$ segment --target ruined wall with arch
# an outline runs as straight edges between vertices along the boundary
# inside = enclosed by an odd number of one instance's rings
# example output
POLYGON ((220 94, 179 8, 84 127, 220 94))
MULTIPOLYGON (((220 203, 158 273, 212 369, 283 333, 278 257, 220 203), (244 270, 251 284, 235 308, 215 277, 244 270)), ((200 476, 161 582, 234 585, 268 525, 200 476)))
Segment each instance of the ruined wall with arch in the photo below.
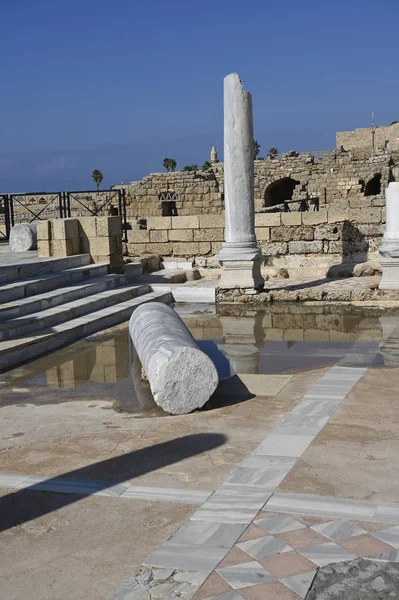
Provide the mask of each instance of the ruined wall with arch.
MULTIPOLYGON (((255 206, 257 210, 273 210, 273 206, 285 200, 298 200, 319 198, 320 206, 327 205, 339 206, 362 205, 362 201, 370 197, 383 197, 389 181, 399 180, 399 152, 383 151, 375 154, 362 150, 345 151, 336 149, 319 155, 293 152, 287 153, 276 159, 255 160, 255 206)), ((206 214, 223 214, 224 207, 223 163, 217 163, 208 171, 160 173, 151 174, 125 187, 127 192, 127 209, 130 220, 158 216, 182 216, 206 214), (175 204, 168 206, 168 200, 175 204)), ((291 210, 297 209, 295 204, 291 210)))

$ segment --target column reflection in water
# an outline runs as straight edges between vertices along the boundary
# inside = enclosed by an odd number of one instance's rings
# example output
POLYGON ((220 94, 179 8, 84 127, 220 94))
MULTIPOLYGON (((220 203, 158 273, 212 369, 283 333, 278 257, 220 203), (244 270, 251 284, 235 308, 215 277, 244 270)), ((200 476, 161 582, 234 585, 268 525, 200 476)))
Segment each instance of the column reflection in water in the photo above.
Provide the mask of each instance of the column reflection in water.
POLYGON ((222 326, 223 333, 223 337, 222 341, 219 345, 219 350, 226 356, 230 363, 231 367, 231 374, 259 374, 260 352, 264 344, 265 334, 262 323, 264 311, 243 317, 227 316, 220 316, 220 322, 222 326))
POLYGON ((395 367, 399 366, 399 316, 389 316, 385 317, 380 317, 379 319, 382 329, 382 339, 379 344, 379 349, 384 361, 385 366, 395 367))

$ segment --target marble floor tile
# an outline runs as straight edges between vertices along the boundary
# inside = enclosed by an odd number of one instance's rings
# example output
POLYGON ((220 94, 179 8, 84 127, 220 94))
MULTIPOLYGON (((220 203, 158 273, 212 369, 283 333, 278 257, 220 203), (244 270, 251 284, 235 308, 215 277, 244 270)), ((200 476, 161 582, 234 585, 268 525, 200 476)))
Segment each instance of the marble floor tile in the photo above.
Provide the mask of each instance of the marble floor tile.
POLYGON ((157 487, 153 486, 146 486, 130 485, 127 489, 121 496, 123 499, 130 498, 144 499, 158 501, 167 501, 180 503, 195 504, 201 505, 204 502, 210 497, 213 491, 184 488, 157 487))
MULTIPOLYGON (((375 504, 361 500, 351 500, 324 496, 279 492, 275 492, 262 509, 280 512, 284 512, 315 516, 322 516, 336 518, 364 520, 372 520, 375 513, 375 504)), ((384 521, 384 519, 379 520, 384 521)))
POLYGON ((399 505, 392 503, 381 503, 377 504, 374 516, 373 521, 379 522, 394 523, 399 523, 399 505))
POLYGON ((392 549, 392 546, 376 538, 372 534, 367 534, 338 541, 340 546, 362 558, 363 557, 379 553, 388 552, 392 549))
POLYGON ((245 563, 228 567, 221 568, 216 570, 217 573, 222 576, 233 589, 238 589, 253 585, 256 585, 270 581, 274 581, 274 577, 257 562, 253 561, 254 562, 245 563))
POLYGON ((228 549, 219 547, 205 545, 177 544, 166 542, 157 549, 143 564, 149 566, 164 567, 192 571, 210 572, 215 568, 228 552, 228 549))
POLYGON ((252 557, 241 550, 235 545, 226 555, 218 565, 217 567, 218 569, 224 567, 241 564, 249 562, 253 562, 253 557, 252 557))
POLYGON ((237 543, 237 547, 257 559, 264 558, 292 550, 292 549, 289 545, 273 536, 267 536, 237 543))
POLYGON ((285 477, 289 471, 289 469, 280 470, 276 469, 253 468, 241 467, 237 467, 231 474, 225 482, 232 485, 240 484, 238 485, 253 485, 262 486, 266 489, 274 490, 285 477))
POLYGON ((296 549, 315 546, 320 544, 327 543, 329 540, 325 537, 309 528, 285 532, 275 535, 280 540, 296 549))
POLYGON ((281 456, 255 455, 251 454, 241 463, 241 467, 255 468, 288 472, 296 463, 296 458, 281 456))
MULTIPOLYGON (((207 600, 242 600, 242 596, 236 592, 232 590, 231 590, 215 596, 212 596, 205 599, 207 600)), ((193 600, 197 600, 197 596, 194 596, 193 600)))
POLYGON ((258 509, 237 508, 229 510, 223 506, 217 508, 209 507, 204 505, 194 513, 189 520, 194 521, 204 521, 220 523, 236 523, 240 524, 243 523, 248 524, 252 522, 258 511, 258 509))
POLYGON ((12 489, 22 485, 25 480, 27 479, 27 475, 0 474, 0 488, 5 488, 12 489))
POLYGON ((281 582, 297 594, 300 598, 305 599, 307 594, 316 574, 316 570, 313 571, 299 574, 282 579, 281 582))
POLYGON ((266 531, 271 534, 281 533, 306 528, 306 526, 289 515, 281 514, 281 515, 266 517, 260 519, 256 519, 254 522, 261 527, 266 531))
POLYGON ((247 524, 237 523, 217 523, 189 520, 169 541, 181 544, 195 544, 226 547, 231 548, 247 527, 247 524))
POLYGON ((313 440, 315 436, 293 435, 279 433, 277 434, 271 433, 265 439, 252 453, 254 455, 262 455, 296 457, 300 457, 313 440))
POLYGON ((299 552, 317 565, 321 567, 334 563, 351 560, 357 558, 357 556, 346 550, 333 542, 326 543, 316 546, 298 549, 299 552))
POLYGON ((379 531, 373 531, 373 536, 385 542, 394 548, 399 549, 399 525, 394 527, 390 527, 379 531))
POLYGON ((362 529, 354 523, 350 521, 346 520, 338 519, 340 520, 333 521, 312 526, 311 528, 315 531, 334 541, 337 541, 342 539, 360 535, 367 533, 362 529))
POLYGON ((315 570, 315 564, 296 551, 291 551, 285 553, 265 558, 259 560, 260 564, 275 577, 281 580, 281 579, 308 572, 315 570))
POLYGON ((199 589, 196 593, 193 600, 203 600, 207 599, 211 597, 216 597, 221 594, 228 592, 232 592, 231 588, 224 579, 219 576, 216 572, 212 572, 199 589))
POLYGON ((291 591, 290 589, 280 582, 271 582, 240 589, 240 595, 246 600, 299 600, 300 598, 297 594, 291 591))
POLYGON ((242 542, 261 537, 265 537, 265 530, 253 523, 251 523, 244 532, 239 539, 238 542, 242 542))
POLYGON ((392 549, 392 550, 385 552, 375 554, 364 557, 366 559, 385 562, 399 562, 399 550, 395 549, 392 549))
POLYGON ((314 427, 320 429, 324 426, 336 411, 340 404, 340 402, 321 402, 315 399, 310 399, 300 402, 281 422, 281 427, 289 426, 294 427, 314 427))

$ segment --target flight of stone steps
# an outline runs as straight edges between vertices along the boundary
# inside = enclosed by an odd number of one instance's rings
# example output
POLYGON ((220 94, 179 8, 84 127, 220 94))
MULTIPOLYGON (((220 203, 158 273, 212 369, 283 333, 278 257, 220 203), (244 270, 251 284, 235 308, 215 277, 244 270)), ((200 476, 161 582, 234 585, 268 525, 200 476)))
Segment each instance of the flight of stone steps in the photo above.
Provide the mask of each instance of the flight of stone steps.
POLYGON ((71 257, 35 260, 13 264, 0 266, 0 374, 20 364, 102 330, 128 320, 136 307, 144 302, 154 301, 171 302, 173 297, 168 290, 153 291, 148 283, 134 282, 134 275, 141 274, 129 268, 128 274, 108 274, 108 264, 90 264, 90 255, 77 255, 71 257))

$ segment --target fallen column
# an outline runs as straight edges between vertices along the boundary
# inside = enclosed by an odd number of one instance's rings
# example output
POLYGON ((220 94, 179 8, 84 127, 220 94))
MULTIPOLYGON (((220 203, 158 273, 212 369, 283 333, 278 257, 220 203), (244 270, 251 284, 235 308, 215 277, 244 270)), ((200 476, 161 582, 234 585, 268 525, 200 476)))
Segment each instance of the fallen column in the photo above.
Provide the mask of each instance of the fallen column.
POLYGON ((202 407, 209 399, 218 385, 218 374, 215 366, 209 357, 200 350, 195 340, 181 319, 171 307, 161 303, 155 302, 141 305, 135 310, 130 319, 129 326, 129 332, 134 346, 147 377, 155 402, 170 414, 187 414, 198 408, 202 407))
POLYGON ((37 250, 37 225, 35 221, 31 223, 17 224, 11 229, 9 241, 11 251, 20 252, 35 250, 37 250))
POLYGON ((399 290, 399 182, 391 182, 386 190, 386 230, 379 250, 380 258, 380 263, 382 270, 382 277, 379 288, 383 290, 399 290))

